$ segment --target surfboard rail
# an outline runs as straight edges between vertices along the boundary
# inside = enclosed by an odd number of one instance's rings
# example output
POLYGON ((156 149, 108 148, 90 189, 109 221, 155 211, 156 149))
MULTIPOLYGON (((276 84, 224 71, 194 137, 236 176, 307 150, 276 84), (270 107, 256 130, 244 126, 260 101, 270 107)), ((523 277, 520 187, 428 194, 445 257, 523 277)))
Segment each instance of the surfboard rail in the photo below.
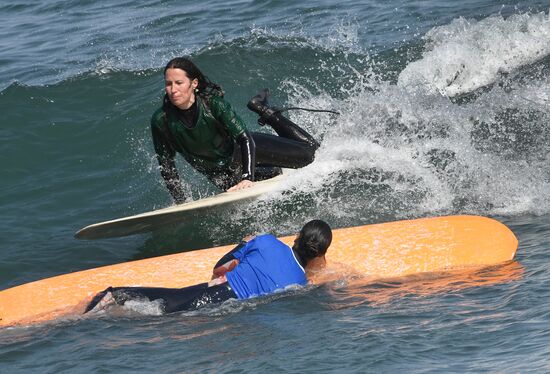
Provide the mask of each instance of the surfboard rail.
MULTIPOLYGON (((490 218, 475 216, 447 216, 400 221, 337 229, 333 230, 333 242, 326 255, 328 269, 342 269, 374 279, 393 278, 428 272, 438 272, 495 265, 511 261, 516 253, 518 242, 512 231, 502 223, 490 218)), ((186 252, 106 266, 48 278, 0 291, 0 327, 34 323, 52 320, 77 311, 94 295, 109 286, 136 286, 183 287, 207 281, 217 260, 234 246, 230 245, 186 252)), ((290 246, 293 242, 294 236, 279 238, 290 246)))
POLYGON ((273 178, 257 182, 250 188, 232 192, 223 192, 219 194, 202 199, 182 204, 159 209, 135 215, 110 220, 89 225, 77 231, 74 235, 76 239, 84 239, 88 240, 120 237, 149 232, 164 226, 196 219, 198 215, 205 215, 215 209, 228 206, 237 203, 243 203, 258 198, 258 197, 276 189, 285 178, 294 171, 291 169, 283 169, 283 173, 273 178))

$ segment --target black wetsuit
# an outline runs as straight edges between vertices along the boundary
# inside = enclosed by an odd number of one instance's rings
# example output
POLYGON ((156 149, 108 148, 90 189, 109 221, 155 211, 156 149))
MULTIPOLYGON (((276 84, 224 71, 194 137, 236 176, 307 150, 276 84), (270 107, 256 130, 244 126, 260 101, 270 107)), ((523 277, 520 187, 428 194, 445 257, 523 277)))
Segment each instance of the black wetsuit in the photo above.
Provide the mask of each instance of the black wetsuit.
POLYGON ((156 111, 151 120, 153 140, 162 175, 170 192, 177 203, 185 202, 185 198, 174 160, 175 154, 180 153, 196 169, 205 175, 220 189, 225 190, 244 179, 254 181, 268 179, 280 174, 280 167, 291 168, 300 168, 312 162, 319 143, 308 133, 278 112, 263 118, 263 122, 272 126, 278 136, 262 133, 249 133, 244 123, 223 98, 215 95, 204 97, 198 94, 192 107, 184 111, 168 104, 156 111))
MULTIPOLYGON (((151 301, 160 300, 163 313, 170 313, 187 310, 194 310, 209 304, 221 303, 232 298, 237 299, 238 297, 227 282, 225 283, 209 287, 207 282, 187 287, 179 288, 147 287, 109 287, 96 295, 94 297, 85 309, 84 313, 91 311, 106 295, 107 293, 111 292, 116 304, 120 305, 124 305, 126 301, 133 300, 138 300, 151 301)), ((234 259, 233 253, 241 249, 247 243, 243 241, 220 259, 214 267, 214 269, 234 259)))
MULTIPOLYGON (((151 301, 160 300, 162 305, 162 311, 165 313, 172 313, 185 310, 193 310, 208 304, 215 304, 223 302, 230 299, 238 299, 228 282, 210 287, 208 287, 208 283, 202 283, 187 287, 179 288, 149 287, 110 287, 98 293, 87 306, 84 313, 88 313, 91 310, 104 298, 107 293, 111 292, 117 305, 123 305, 129 300, 138 300, 151 301)), ((234 248, 226 254, 214 265, 214 269, 234 259, 233 254, 244 246, 246 242, 242 241, 234 248)))
POLYGON ((223 302, 232 298, 237 300, 237 297, 231 288, 228 283, 208 287, 208 282, 182 288, 142 287, 110 287, 99 293, 94 297, 87 307, 84 313, 86 313, 93 309, 110 291, 117 305, 124 305, 126 301, 153 301, 160 300, 162 311, 167 314, 181 311, 194 310, 209 304, 214 304, 223 302))
MULTIPOLYGON (((181 288, 143 287, 110 287, 97 294, 87 306, 84 313, 91 311, 110 291, 116 304, 123 305, 128 301, 159 301, 162 309, 163 313, 171 313, 181 311, 195 310, 206 305, 220 303, 230 299, 237 299, 239 298, 228 282, 209 287, 207 282, 187 287, 181 288)), ((248 244, 243 241, 219 260, 214 267, 214 269, 236 258, 234 254, 248 244)), ((294 257, 301 267, 305 267, 307 262, 292 249, 294 257)), ((257 271, 269 274, 269 269, 258 269, 257 271)), ((272 247, 264 247, 270 251, 272 247)), ((273 248, 276 251, 281 248, 273 248)), ((250 241, 250 246, 254 243, 250 241)))

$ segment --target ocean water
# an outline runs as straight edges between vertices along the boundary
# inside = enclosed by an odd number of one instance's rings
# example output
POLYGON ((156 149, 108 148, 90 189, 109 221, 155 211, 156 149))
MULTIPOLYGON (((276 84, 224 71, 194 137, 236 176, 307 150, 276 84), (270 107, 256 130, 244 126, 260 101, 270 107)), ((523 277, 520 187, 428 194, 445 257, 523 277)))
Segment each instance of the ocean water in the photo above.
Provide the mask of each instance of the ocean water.
MULTIPOLYGON (((235 242, 248 233, 272 232, 278 235, 294 233, 308 218, 323 218, 338 227, 448 214, 475 214, 495 217, 509 226, 520 240, 516 262, 460 276, 421 277, 372 283, 350 280, 247 302, 229 303, 196 312, 159 317, 144 307, 103 316, 0 331, 0 373, 183 372, 550 372, 550 77, 550 1, 323 1, 309 2, 232 0, 221 2, 47 0, 40 2, 17 0, 0 4, 0 208, 0 290, 53 275, 136 259, 235 242), (291 176, 281 191, 191 225, 168 227, 150 234, 98 241, 77 241, 73 233, 88 224, 168 206, 171 202, 158 172, 149 131, 149 117, 160 104, 163 91, 162 69, 170 57, 190 55, 206 74, 225 89, 227 98, 253 131, 270 131, 256 125, 256 115, 246 109, 247 100, 260 88, 270 87, 273 104, 338 110, 339 115, 293 111, 288 115, 322 141, 315 162, 291 176)), ((182 161, 179 165, 186 187, 195 200, 217 191, 182 161)))

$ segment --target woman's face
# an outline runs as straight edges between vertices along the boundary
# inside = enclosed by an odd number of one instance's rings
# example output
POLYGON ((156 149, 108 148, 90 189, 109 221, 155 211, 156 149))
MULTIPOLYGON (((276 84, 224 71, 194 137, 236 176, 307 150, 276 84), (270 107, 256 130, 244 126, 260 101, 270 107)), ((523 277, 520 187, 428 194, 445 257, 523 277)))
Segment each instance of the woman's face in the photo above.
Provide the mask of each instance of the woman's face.
POLYGON ((165 90, 168 97, 172 104, 177 107, 184 110, 189 108, 195 101, 194 89, 198 86, 198 80, 194 79, 192 80, 188 78, 187 74, 184 70, 176 68, 168 68, 165 73, 165 90))

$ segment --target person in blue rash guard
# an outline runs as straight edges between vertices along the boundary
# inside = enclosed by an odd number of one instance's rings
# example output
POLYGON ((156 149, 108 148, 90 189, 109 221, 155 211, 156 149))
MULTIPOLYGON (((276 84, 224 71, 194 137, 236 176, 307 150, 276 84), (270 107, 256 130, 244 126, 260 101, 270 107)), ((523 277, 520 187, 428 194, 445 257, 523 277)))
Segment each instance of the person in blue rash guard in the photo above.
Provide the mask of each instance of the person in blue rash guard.
POLYGON ((233 257, 240 263, 233 270, 226 273, 226 279, 229 284, 239 299, 245 299, 256 296, 272 293, 289 285, 306 285, 307 281, 304 268, 300 263, 293 251, 289 250, 287 246, 272 235, 266 234, 257 237, 253 239, 237 251, 233 253, 233 257))
POLYGON ((110 287, 96 295, 88 305, 83 313, 100 310, 112 304, 124 305, 128 300, 159 301, 164 313, 170 313, 187 310, 193 310, 209 304, 220 303, 229 299, 245 299, 269 294, 293 285, 307 285, 306 269, 324 262, 324 257, 332 240, 332 232, 330 226, 322 220, 314 220, 305 224, 297 236, 291 248, 270 234, 257 236, 248 241, 244 240, 231 251, 221 258, 214 267, 211 282, 181 288, 139 287, 110 287))

